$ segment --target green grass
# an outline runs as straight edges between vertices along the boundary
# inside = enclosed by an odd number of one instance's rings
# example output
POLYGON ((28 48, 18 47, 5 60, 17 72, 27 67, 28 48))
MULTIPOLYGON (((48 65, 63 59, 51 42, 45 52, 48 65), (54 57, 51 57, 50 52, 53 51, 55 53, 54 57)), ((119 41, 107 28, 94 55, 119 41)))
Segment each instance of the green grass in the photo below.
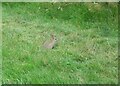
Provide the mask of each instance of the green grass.
POLYGON ((87 3, 54 3, 56 4, 50 3, 3 3, 2 19, 3 23, 2 36, 2 54, 3 58, 2 62, 3 66, 2 71, 2 83, 19 83, 46 84, 50 83, 53 84, 74 84, 72 83, 81 84, 112 84, 118 84, 118 63, 117 59, 118 53, 118 45, 117 28, 118 24, 117 19, 118 14, 117 11, 117 3, 110 3, 107 5, 104 3, 97 4, 87 3), (54 49, 44 49, 42 46, 44 41, 49 38, 51 33, 54 33, 58 39, 57 44, 54 49))
MULTIPOLYGON (((2 29, 0 29, 0 58, 1 56, 0 61, 0 85, 2 85, 2 29)), ((2 3, 0 3, 0 13, 1 11, 0 16, 0 28, 2 28, 2 3)))

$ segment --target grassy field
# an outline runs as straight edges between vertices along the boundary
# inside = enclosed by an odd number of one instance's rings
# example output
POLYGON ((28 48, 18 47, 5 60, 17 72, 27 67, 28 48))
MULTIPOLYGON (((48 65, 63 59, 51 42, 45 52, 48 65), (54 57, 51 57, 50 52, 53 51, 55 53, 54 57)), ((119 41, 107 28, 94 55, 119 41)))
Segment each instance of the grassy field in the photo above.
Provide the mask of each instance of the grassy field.
POLYGON ((2 36, 2 54, 3 58, 2 63, 3 67, 2 68, 2 84, 9 83, 29 84, 27 83, 36 84, 49 84, 47 83, 56 84, 74 84, 72 83, 81 84, 118 84, 118 62, 117 58, 118 54, 118 24, 117 19, 118 15, 117 4, 115 3, 107 3, 109 4, 103 3, 96 4, 90 3, 2 3, 2 19, 3 23, 2 36), (49 39, 51 33, 55 34, 57 38, 57 43, 54 49, 45 49, 42 45, 45 40, 49 39))

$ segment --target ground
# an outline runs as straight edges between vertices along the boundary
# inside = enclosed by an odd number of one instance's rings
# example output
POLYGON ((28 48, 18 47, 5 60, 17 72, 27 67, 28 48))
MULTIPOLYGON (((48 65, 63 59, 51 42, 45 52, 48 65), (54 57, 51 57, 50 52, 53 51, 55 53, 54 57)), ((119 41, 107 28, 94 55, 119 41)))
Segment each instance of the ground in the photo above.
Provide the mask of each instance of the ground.
POLYGON ((117 3, 100 3, 96 4, 90 3, 2 3, 2 20, 3 24, 2 29, 2 66, 3 64, 2 71, 2 79, 3 77, 2 83, 16 83, 23 84, 27 83, 36 84, 49 84, 47 83, 56 84, 70 84, 74 83, 79 84, 113 84, 118 83, 118 58, 117 60, 118 54, 118 24, 117 20, 118 16, 117 3), (45 40, 49 39, 51 33, 55 33, 57 40, 57 45, 52 49, 46 49, 42 46, 45 40))

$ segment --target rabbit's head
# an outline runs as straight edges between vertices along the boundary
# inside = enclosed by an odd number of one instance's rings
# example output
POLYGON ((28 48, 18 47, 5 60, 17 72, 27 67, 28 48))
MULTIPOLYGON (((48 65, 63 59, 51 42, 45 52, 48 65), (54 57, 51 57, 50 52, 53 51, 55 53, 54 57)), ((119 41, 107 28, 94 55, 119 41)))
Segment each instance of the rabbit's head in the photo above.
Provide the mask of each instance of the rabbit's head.
POLYGON ((57 40, 55 35, 53 34, 51 34, 51 40, 57 41, 55 40, 57 40))

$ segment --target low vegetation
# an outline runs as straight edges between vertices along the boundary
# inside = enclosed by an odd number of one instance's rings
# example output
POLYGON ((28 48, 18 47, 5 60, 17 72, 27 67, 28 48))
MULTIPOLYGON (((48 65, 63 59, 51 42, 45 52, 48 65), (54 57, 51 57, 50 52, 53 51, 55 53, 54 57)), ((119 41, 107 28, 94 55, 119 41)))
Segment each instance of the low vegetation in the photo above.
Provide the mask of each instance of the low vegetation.
POLYGON ((3 66, 2 71, 2 78, 3 78, 2 82, 3 84, 7 83, 32 84, 73 84, 73 83, 80 84, 114 84, 118 83, 118 59, 117 61, 118 53, 118 33, 117 35, 118 29, 118 23, 117 16, 118 18, 118 13, 117 3, 100 3, 96 4, 90 3, 6 3, 8 2, 2 4, 2 19, 3 23, 2 32, 2 54, 3 58, 2 62, 3 66), (46 49, 42 46, 45 40, 49 39, 51 32, 55 34, 57 38, 57 45, 52 49, 46 49))

